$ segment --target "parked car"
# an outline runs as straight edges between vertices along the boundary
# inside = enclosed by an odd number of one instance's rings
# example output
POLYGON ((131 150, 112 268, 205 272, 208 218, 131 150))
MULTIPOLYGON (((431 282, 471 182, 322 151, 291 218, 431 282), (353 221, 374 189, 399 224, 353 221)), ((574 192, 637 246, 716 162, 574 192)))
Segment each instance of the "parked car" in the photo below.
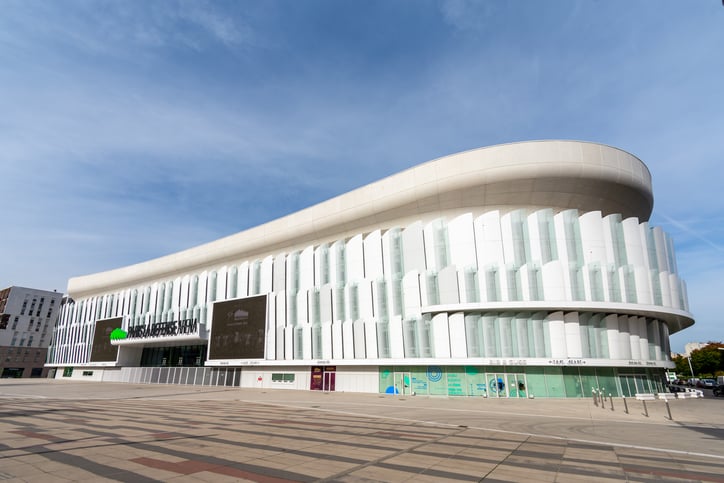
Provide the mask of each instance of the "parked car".
POLYGON ((724 384, 718 384, 720 385, 716 385, 713 389, 713 395, 716 397, 720 396, 724 396, 724 384))
POLYGON ((717 385, 715 380, 713 379, 700 379, 697 383, 697 387, 702 388, 712 388, 717 385))

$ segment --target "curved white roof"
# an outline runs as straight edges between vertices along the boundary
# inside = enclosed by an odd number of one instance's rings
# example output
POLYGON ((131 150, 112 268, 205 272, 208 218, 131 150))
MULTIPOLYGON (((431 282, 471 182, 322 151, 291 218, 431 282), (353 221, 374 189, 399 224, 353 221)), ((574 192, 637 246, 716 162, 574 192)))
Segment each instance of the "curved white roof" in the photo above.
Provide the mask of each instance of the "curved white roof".
POLYGON ((575 141, 532 141, 481 148, 443 157, 417 166, 287 216, 212 242, 135 265, 70 279, 68 286, 69 295, 76 297, 164 278, 229 261, 260 257, 290 249, 342 238, 349 235, 404 225, 408 222, 435 218, 450 213, 474 210, 529 208, 577 209, 581 211, 600 211, 604 214, 619 213, 626 217, 637 217, 642 221, 648 220, 653 206, 651 174, 641 160, 623 150, 600 144, 575 141))

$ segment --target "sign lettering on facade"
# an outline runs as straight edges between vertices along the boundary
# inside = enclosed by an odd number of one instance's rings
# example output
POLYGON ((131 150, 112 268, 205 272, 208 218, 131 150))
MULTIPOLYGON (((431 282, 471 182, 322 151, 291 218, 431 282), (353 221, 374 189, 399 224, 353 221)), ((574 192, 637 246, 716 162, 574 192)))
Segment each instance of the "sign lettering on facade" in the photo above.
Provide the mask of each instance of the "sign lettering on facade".
POLYGON ((127 334, 127 338, 136 338, 159 337, 184 335, 197 333, 198 329, 198 319, 184 319, 175 321, 163 322, 159 322, 151 324, 133 326, 128 328, 127 334))

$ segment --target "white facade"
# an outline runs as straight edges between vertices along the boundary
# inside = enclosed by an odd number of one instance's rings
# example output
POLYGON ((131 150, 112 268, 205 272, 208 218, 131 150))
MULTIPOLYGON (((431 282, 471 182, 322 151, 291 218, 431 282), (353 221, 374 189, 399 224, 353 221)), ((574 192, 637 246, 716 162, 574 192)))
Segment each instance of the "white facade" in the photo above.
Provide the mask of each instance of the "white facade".
POLYGON ((685 283, 678 277, 672 240, 659 228, 647 224, 653 204, 650 173, 642 162, 626 152, 598 144, 567 141, 543 141, 497 146, 461 153, 432 161, 281 219, 212 243, 137 265, 69 280, 68 292, 75 302, 65 306, 48 358, 53 367, 96 367, 88 377, 130 381, 192 383, 220 383, 253 387, 309 388, 315 367, 332 368, 336 390, 384 392, 411 389, 437 395, 442 374, 449 394, 491 395, 494 380, 497 393, 527 395, 537 386, 537 395, 580 396, 604 383, 619 393, 629 393, 627 384, 655 386, 657 374, 670 366, 669 334, 694 324, 688 306, 685 283), (182 344, 205 345, 213 331, 214 303, 260 295, 267 296, 263 357, 207 359, 195 367, 164 361, 161 368, 141 367, 145 348, 182 344), (123 330, 185 320, 198 321, 197 331, 181 336, 149 336, 113 342, 119 352, 114 361, 90 362, 96 321, 115 318, 123 330), (552 389, 561 380, 565 390, 552 389))

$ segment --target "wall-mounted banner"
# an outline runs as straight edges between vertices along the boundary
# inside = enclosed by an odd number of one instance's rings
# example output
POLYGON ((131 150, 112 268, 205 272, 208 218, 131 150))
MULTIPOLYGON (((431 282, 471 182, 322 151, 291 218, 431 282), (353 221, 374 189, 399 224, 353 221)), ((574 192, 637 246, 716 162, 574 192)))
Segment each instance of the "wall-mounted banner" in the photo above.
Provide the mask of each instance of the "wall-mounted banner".
POLYGON ((266 331, 267 295, 262 295, 214 303, 209 348, 209 360, 228 359, 263 359, 264 355, 266 331))
POLYGON ((98 320, 95 325, 95 331, 93 339, 91 353, 89 362, 116 362, 118 351, 118 347, 111 344, 111 340, 110 336, 114 329, 121 326, 122 318, 112 318, 114 319, 98 320))

